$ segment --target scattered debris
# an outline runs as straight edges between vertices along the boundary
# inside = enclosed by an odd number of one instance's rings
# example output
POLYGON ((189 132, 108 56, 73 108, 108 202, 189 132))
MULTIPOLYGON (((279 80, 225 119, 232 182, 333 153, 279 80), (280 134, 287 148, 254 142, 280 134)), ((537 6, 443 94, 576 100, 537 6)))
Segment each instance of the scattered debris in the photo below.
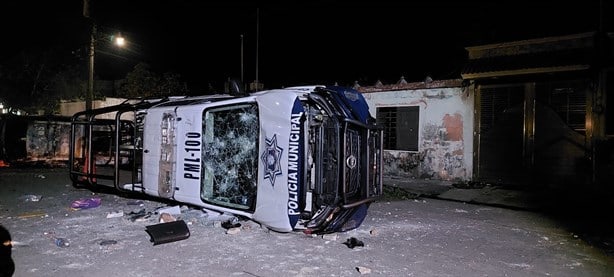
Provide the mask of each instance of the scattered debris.
POLYGON ((134 222, 137 221, 144 221, 151 217, 152 213, 150 212, 146 212, 146 210, 144 208, 136 212, 133 211, 127 214, 128 215, 130 216, 130 221, 134 222))
POLYGON ((348 238, 346 242, 342 243, 344 244, 348 246, 348 247, 353 249, 354 247, 358 246, 363 247, 364 245, 364 243, 356 238, 354 237, 350 237, 352 238, 348 238))
POLYGON ((70 246, 70 244, 68 240, 64 238, 56 238, 55 237, 54 242, 56 245, 56 246, 64 248, 70 246))
POLYGON ((42 196, 40 195, 34 195, 28 194, 30 195, 24 195, 20 198, 23 199, 24 199, 25 202, 37 202, 41 200, 42 196))
POLYGON ((98 244, 102 246, 111 245, 117 244, 117 241, 115 240, 103 240, 98 244))
POLYGON ((206 209, 202 209, 207 215, 207 219, 211 221, 218 222, 222 222, 226 221, 237 222, 238 218, 234 215, 229 213, 221 213, 214 211, 206 209))
POLYGON ((94 208, 100 206, 101 202, 100 198, 94 197, 96 198, 88 198, 75 200, 71 205, 71 208, 75 210, 85 209, 94 208))
POLYGON ((127 205, 133 205, 142 206, 140 207, 144 206, 144 202, 141 200, 133 200, 135 201, 131 201, 127 202, 127 205))
POLYGON ((234 228, 229 228, 226 232, 226 234, 234 235, 239 233, 241 230, 241 228, 239 227, 232 227, 234 228))
POLYGON ((47 217, 48 215, 47 213, 39 211, 33 211, 35 212, 30 212, 18 215, 18 218, 23 219, 27 218, 40 217, 47 217))
POLYGON ((208 214, 202 210, 200 209, 189 209, 185 211, 182 211, 182 216, 181 214, 182 219, 186 220, 188 225, 192 225, 193 224, 198 223, 204 226, 213 226, 215 222, 208 218, 208 214))
POLYGON ((330 234, 326 234, 322 235, 322 237, 324 240, 331 241, 336 241, 338 237, 338 234, 334 233, 330 234))
POLYGON ((241 226, 241 223, 238 222, 235 217, 235 219, 228 220, 221 223, 221 227, 225 228, 226 229, 237 228, 241 226))
POLYGON ((165 212, 160 214, 159 221, 160 223, 164 223, 176 221, 176 218, 170 214, 165 212))
POLYGON ((372 228, 369 232, 371 236, 377 236, 379 234, 379 230, 375 228, 372 228))
POLYGON ((357 265, 356 269, 359 273, 364 274, 369 274, 371 273, 371 269, 366 267, 358 266, 357 265))
POLYGON ((157 208, 155 212, 159 214, 166 213, 173 215, 177 215, 181 214, 181 210, 180 206, 174 206, 170 207, 157 208))
POLYGON ((108 213, 106 217, 107 219, 111 218, 115 218, 122 217, 124 216, 124 212, 120 210, 121 211, 112 212, 108 213))
POLYGON ((56 236, 55 234, 56 233, 52 231, 50 232, 44 232, 43 235, 49 238, 53 241, 56 246, 64 248, 70 246, 70 244, 68 240, 64 238, 56 236))

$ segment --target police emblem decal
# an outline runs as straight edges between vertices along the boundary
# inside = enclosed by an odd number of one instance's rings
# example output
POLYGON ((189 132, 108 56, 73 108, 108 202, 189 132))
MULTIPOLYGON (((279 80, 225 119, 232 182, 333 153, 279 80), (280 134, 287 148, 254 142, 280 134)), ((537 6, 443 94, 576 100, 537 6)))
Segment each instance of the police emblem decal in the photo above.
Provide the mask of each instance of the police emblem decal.
POLYGON ((282 175, 281 165, 280 163, 283 149, 277 145, 276 134, 270 139, 266 137, 266 147, 261 155, 261 159, 264 164, 264 178, 270 181, 272 186, 274 186, 276 177, 282 175))

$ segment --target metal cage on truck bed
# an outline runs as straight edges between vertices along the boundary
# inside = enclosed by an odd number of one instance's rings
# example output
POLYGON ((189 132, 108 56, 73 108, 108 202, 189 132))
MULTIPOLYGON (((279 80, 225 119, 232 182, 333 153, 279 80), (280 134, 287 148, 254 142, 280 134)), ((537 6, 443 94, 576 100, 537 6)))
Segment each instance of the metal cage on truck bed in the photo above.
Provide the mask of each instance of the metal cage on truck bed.
POLYGON ((71 121, 71 133, 69 158, 70 178, 74 185, 92 188, 101 186, 112 187, 124 191, 142 191, 141 183, 142 155, 143 148, 142 141, 142 134, 143 130, 142 121, 146 109, 156 104, 164 102, 169 99, 151 101, 143 100, 136 102, 127 101, 118 105, 79 112, 73 115, 71 121), (130 184, 126 187, 122 184, 130 184))

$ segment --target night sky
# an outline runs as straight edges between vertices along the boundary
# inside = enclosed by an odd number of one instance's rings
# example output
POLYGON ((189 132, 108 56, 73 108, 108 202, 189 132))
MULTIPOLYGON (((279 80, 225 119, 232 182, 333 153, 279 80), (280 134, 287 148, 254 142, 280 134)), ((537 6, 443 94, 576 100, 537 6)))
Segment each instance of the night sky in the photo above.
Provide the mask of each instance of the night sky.
MULTIPOLYGON (((307 1, 270 3, 261 5, 247 1, 193 1, 91 0, 91 17, 96 21, 100 35, 121 32, 131 44, 119 52, 100 42, 96 58, 96 75, 103 79, 122 78, 137 62, 147 62, 155 72, 179 72, 195 94, 209 86, 220 89, 228 77, 241 78, 241 45, 243 45, 243 65, 244 81, 251 82, 257 77, 267 88, 308 84, 351 84, 357 80, 362 85, 371 85, 378 79, 387 84, 395 82, 403 75, 408 81, 421 81, 428 75, 435 79, 460 78, 460 71, 467 55, 464 47, 515 40, 580 33, 598 30, 600 25, 600 1, 440 1, 416 2, 374 1, 370 4, 345 1, 307 1), (258 48, 258 66, 256 70, 256 44, 258 48)), ((4 0, 0 5, 3 38, 0 63, 23 50, 40 51, 53 47, 69 52, 86 49, 89 41, 88 21, 83 17, 83 0, 41 1, 22 1, 4 0)), ((605 18, 606 26, 611 30, 611 18, 605 18)))

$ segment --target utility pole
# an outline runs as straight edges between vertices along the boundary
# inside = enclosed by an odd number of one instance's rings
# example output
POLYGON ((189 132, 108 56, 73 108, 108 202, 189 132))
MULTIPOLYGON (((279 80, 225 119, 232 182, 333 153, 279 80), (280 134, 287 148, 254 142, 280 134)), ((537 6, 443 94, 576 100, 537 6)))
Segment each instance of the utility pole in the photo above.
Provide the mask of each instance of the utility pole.
POLYGON ((255 80, 251 83, 250 84, 250 91, 257 91, 262 90, 263 86, 259 81, 259 71, 258 73, 259 67, 259 15, 259 8, 257 8, 256 19, 256 48, 255 46, 256 51, 255 64, 255 80))
POLYGON ((258 61, 259 55, 259 8, 257 8, 256 21, 256 52, 255 69, 255 80, 257 87, 259 86, 258 65, 259 59, 258 61))
POLYGON ((86 94, 85 105, 86 110, 91 110, 92 108, 93 95, 94 85, 94 66, 95 46, 96 26, 94 21, 90 14, 91 5, 90 4, 90 0, 83 0, 83 16, 88 19, 91 25, 90 38, 90 42, 88 54, 89 58, 88 71, 88 88, 86 94))
POLYGON ((244 83, 244 39, 243 39, 244 37, 242 33, 240 36, 241 47, 240 48, 240 62, 241 62, 240 66, 241 72, 240 71, 241 81, 242 86, 244 83))
POLYGON ((93 103, 94 80, 94 65, 95 49, 96 25, 92 20, 91 25, 90 41, 89 54, 88 87, 86 98, 86 110, 90 110, 93 108, 92 101, 93 103))

